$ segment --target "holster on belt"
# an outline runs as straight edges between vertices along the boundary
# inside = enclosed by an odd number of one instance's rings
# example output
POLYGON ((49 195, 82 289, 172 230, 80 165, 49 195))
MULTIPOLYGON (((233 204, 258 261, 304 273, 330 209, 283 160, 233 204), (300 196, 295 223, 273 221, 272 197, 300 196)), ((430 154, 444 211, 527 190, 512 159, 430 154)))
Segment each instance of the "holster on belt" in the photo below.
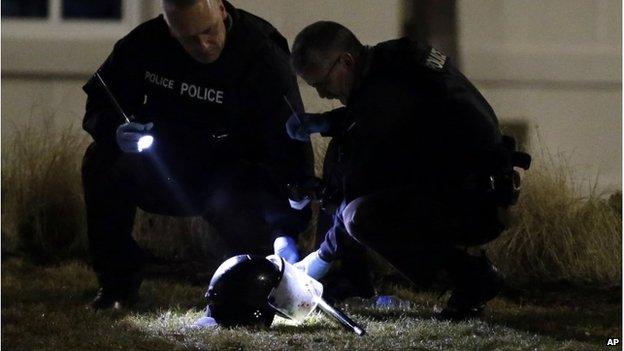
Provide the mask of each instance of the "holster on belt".
POLYGON ((515 138, 503 135, 502 141, 490 156, 488 163, 489 165, 486 180, 486 192, 497 206, 508 207, 517 203, 521 187, 521 178, 519 173, 515 168, 520 168, 527 171, 530 167, 531 161, 531 157, 528 153, 517 151, 515 138))

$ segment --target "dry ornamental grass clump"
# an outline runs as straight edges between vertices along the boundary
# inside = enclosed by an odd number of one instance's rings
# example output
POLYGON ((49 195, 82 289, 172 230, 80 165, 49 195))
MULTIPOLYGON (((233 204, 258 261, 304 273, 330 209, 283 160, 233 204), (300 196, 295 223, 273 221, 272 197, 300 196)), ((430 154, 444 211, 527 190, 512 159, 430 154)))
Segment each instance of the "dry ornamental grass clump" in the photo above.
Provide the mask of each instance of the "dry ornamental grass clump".
MULTIPOLYGON (((42 123, 31 120, 24 126, 15 130, 8 139, 3 141, 2 158, 2 241, 4 253, 25 255, 37 262, 54 262, 69 258, 86 257, 86 224, 82 184, 80 171, 83 154, 91 139, 73 126, 55 130, 54 117, 47 117, 42 123)), ((195 257, 207 254, 206 242, 212 235, 208 226, 199 219, 178 219, 153 215, 138 210, 134 231, 135 238, 156 255, 175 258, 180 256, 195 257)))
POLYGON ((496 240, 489 245, 488 250, 493 260, 506 275, 509 281, 518 283, 531 281, 554 282, 594 283, 605 285, 621 285, 621 225, 622 221, 621 204, 621 192, 607 197, 598 191, 595 185, 584 189, 574 177, 574 170, 563 155, 554 156, 546 151, 542 151, 534 161, 530 170, 526 172, 521 196, 518 204, 513 209, 513 221, 511 227, 496 240))
POLYGON ((48 262, 83 254, 85 250, 85 231, 80 168, 82 154, 88 138, 79 135, 74 127, 70 126, 60 130, 54 128, 54 119, 50 117, 37 122, 31 120, 23 128, 15 130, 9 140, 3 140, 2 157, 2 237, 3 251, 18 251, 37 261, 48 262))

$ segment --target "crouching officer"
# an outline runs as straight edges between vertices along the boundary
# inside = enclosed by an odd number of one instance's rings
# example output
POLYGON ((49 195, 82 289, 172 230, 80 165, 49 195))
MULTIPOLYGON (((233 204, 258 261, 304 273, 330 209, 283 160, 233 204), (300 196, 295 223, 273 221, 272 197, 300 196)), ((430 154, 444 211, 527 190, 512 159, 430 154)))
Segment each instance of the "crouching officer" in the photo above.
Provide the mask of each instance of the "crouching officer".
POLYGON ((363 46, 351 31, 339 24, 331 22, 317 22, 307 27, 297 36, 293 45, 292 62, 298 74, 324 98, 339 99, 345 107, 321 114, 302 114, 290 117, 286 127, 291 138, 305 141, 315 131, 332 137, 338 151, 337 171, 341 178, 341 203, 334 216, 334 223, 319 248, 296 265, 315 278, 323 277, 334 260, 342 258, 344 237, 352 238, 379 253, 414 282, 427 285, 444 274, 452 283, 453 291, 445 309, 438 316, 442 318, 461 319, 479 316, 486 302, 498 294, 502 285, 502 277, 485 256, 474 256, 467 253, 466 247, 482 245, 498 237, 505 227, 504 214, 517 198, 520 179, 514 166, 528 168, 530 159, 527 154, 516 152, 513 139, 501 135, 495 113, 481 94, 453 65, 445 55, 433 48, 405 39, 383 42, 373 47, 363 46))
POLYGON ((137 206, 149 212, 173 216, 201 216, 212 224, 231 249, 228 256, 238 253, 275 253, 292 262, 297 261, 296 235, 306 229, 310 216, 309 208, 299 211, 290 208, 286 185, 305 181, 314 174, 311 147, 289 139, 283 127, 291 111, 285 100, 300 109, 302 104, 295 77, 288 60, 288 45, 282 35, 267 22, 222 0, 164 0, 164 15, 143 23, 118 42, 98 72, 105 83, 94 77, 83 87, 88 96, 83 126, 94 138, 85 155, 82 172, 87 214, 88 235, 93 264, 101 289, 92 304, 97 309, 135 300, 142 279, 143 255, 131 235, 137 206), (132 121, 125 123, 103 86, 107 86, 132 121), (146 135, 153 137, 153 146, 144 145, 139 141, 146 135))

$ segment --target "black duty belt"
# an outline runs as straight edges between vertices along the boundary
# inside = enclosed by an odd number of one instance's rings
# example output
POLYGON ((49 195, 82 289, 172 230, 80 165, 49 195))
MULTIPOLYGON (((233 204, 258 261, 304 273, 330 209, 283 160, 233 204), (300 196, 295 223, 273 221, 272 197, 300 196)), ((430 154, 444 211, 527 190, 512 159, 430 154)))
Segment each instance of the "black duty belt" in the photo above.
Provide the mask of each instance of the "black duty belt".
POLYGON ((495 158, 497 162, 494 171, 488 176, 486 191, 498 206, 507 207, 516 204, 518 200, 521 187, 521 179, 520 174, 515 168, 520 168, 524 170, 529 170, 531 163, 531 157, 528 153, 517 151, 515 138, 508 136, 502 136, 502 142, 495 158))

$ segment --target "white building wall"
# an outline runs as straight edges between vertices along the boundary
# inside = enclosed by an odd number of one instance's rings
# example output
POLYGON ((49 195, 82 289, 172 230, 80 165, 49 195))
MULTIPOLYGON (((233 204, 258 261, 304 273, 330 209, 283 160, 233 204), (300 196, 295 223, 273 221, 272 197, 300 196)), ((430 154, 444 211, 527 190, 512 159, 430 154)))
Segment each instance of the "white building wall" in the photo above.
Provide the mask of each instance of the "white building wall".
MULTIPOLYGON (((503 121, 527 121, 531 127, 539 127, 542 138, 549 150, 568 153, 574 165, 579 167, 582 177, 590 177, 600 172, 600 186, 608 190, 621 189, 621 4, 618 0, 457 0, 460 61, 464 71, 484 93, 503 121)), ((116 40, 136 24, 161 12, 158 0, 136 0, 141 5, 134 23, 119 27, 98 30, 88 27, 42 31, 35 28, 17 28, 2 21, 2 141, 29 118, 37 119, 54 113, 61 125, 81 123, 85 97, 80 86, 107 56, 116 40)), ((349 26, 367 45, 395 37, 400 34, 403 0, 232 0, 235 5, 263 17, 273 23, 291 43, 296 33, 308 24, 321 19, 337 21, 349 26)), ((302 86, 302 93, 307 109, 312 112, 324 110, 336 106, 335 102, 321 101, 310 88, 302 86)))
MULTIPOLYGON (((291 46, 296 35, 306 26, 314 22, 322 20, 328 20, 340 23, 351 29, 364 44, 375 44, 381 41, 396 38, 400 36, 402 21, 402 0, 348 0, 252 0, 233 0, 232 2, 235 6, 245 9, 270 21, 286 38, 291 46)), ((300 89, 307 112, 320 112, 341 106, 339 102, 319 99, 316 91, 305 84, 300 84, 300 89)))
POLYGON ((615 0, 459 0, 458 5, 460 55, 464 71, 482 91, 503 121, 527 121, 531 129, 538 128, 541 144, 532 130, 530 143, 536 154, 542 146, 554 154, 561 152, 569 158, 571 165, 578 169, 578 180, 596 180, 603 190, 621 189, 622 176, 621 169, 622 152, 621 37, 621 1, 615 0))

